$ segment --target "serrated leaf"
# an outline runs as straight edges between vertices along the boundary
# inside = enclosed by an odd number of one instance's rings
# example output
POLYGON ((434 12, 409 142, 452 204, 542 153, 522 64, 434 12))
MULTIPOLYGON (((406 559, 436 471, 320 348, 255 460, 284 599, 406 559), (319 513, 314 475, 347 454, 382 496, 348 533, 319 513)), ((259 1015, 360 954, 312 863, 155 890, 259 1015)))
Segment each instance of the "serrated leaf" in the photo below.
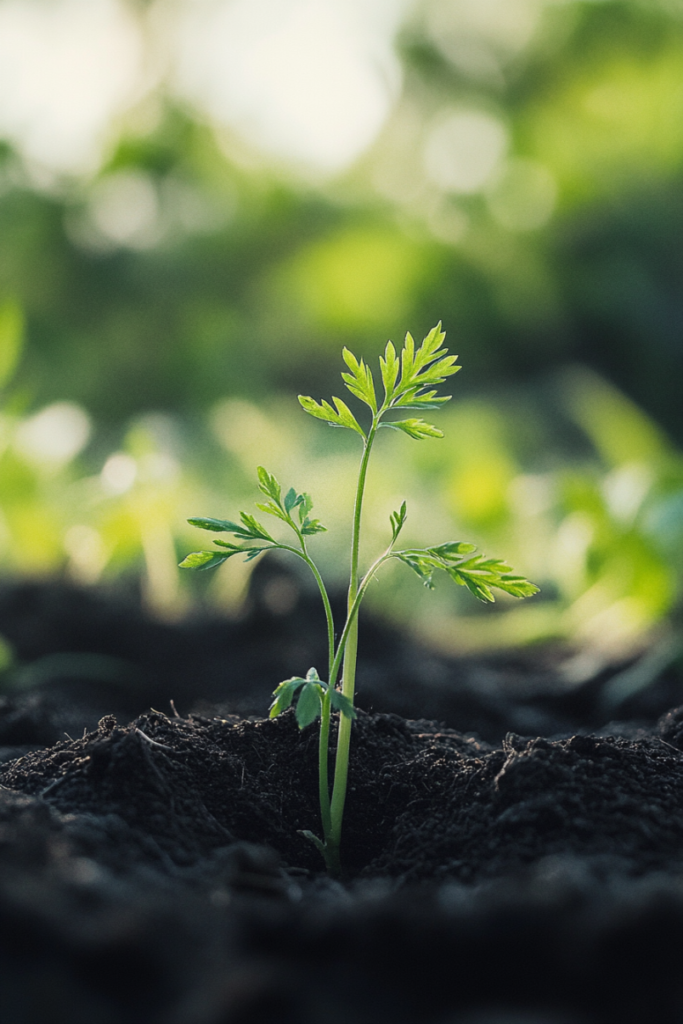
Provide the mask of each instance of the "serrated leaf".
POLYGON ((258 466, 257 471, 259 482, 259 489, 274 501, 277 505, 281 505, 281 487, 276 478, 261 466, 258 466))
POLYGON ((448 542, 434 547, 429 548, 428 551, 438 557, 451 558, 471 553, 476 550, 476 545, 470 543, 460 542, 448 542))
POLYGON ((333 401, 337 410, 340 426, 346 427, 355 431, 365 438, 365 433, 349 408, 341 399, 333 396, 333 401))
POLYGON ((413 557, 409 552, 397 552, 396 557, 414 571, 420 578, 425 586, 434 590, 432 578, 434 565, 431 565, 424 560, 417 557, 413 557))
POLYGON ((460 558, 476 550, 474 545, 461 542, 450 542, 428 549, 410 549, 393 554, 411 568, 431 589, 433 572, 438 569, 445 571, 458 585, 467 587, 477 599, 487 603, 492 603, 496 600, 491 588, 496 588, 516 597, 532 596, 540 589, 521 576, 508 574, 509 566, 499 559, 487 559, 481 554, 468 558, 460 558))
POLYGON ((254 516, 248 513, 241 512, 240 517, 244 526, 240 532, 243 535, 257 539, 264 539, 276 543, 271 536, 260 523, 256 520, 254 516))
POLYGON ((314 417, 333 424, 334 425, 339 425, 338 420, 338 415, 326 400, 319 403, 311 397, 299 395, 298 400, 303 409, 310 415, 314 417))
POLYGON ((192 517, 186 521, 191 525, 208 531, 221 532, 241 532, 241 527, 232 521, 203 517, 192 517))
POLYGON ((451 396, 437 396, 434 390, 423 393, 425 389, 441 383, 449 376, 457 372, 461 368, 455 365, 458 356, 447 355, 447 349, 440 348, 445 336, 439 323, 426 337, 416 352, 413 337, 407 332, 401 356, 401 375, 398 384, 393 384, 390 408, 398 407, 422 409, 436 408, 448 401, 451 396))
POLYGON ((342 400, 333 397, 336 410, 325 400, 320 403, 307 396, 298 396, 298 400, 305 411, 316 418, 322 419, 332 426, 350 428, 365 438, 365 433, 349 409, 342 400))
POLYGON ((287 522, 287 516, 281 508, 272 501, 265 503, 256 503, 256 507, 260 510, 281 520, 287 522))
POLYGON ((299 505, 299 516, 300 524, 304 522, 313 507, 313 501, 309 494, 305 492, 301 496, 301 502, 299 505))
POLYGON ((369 368, 361 358, 360 362, 350 350, 344 347, 342 354, 343 358, 351 372, 349 373, 342 372, 342 377, 348 390, 372 409, 373 413, 377 413, 377 405, 373 377, 369 368))
POLYGON ((300 677, 293 677, 280 683, 273 692, 274 700, 271 705, 269 711, 269 717, 274 718, 288 708, 291 704, 296 691, 306 682, 300 677))
POLYGON ((226 561, 232 554, 226 554, 210 551, 199 551, 188 554, 179 564, 179 567, 193 569, 207 569, 215 567, 226 561))
POLYGON ((540 588, 522 577, 509 576, 505 576, 495 585, 500 589, 512 596, 520 598, 532 596, 539 592, 540 588))
POLYGON ((415 344, 411 334, 407 331, 404 341, 404 347, 401 353, 401 379, 400 384, 408 386, 414 374, 414 362, 415 344))
POLYGON ((447 570, 455 581, 467 587, 474 596, 481 601, 487 603, 495 603, 495 598, 488 585, 481 580, 468 573, 461 573, 456 569, 447 570))
POLYGON ((306 536, 324 532, 328 529, 317 519, 310 519, 306 517, 300 527, 301 533, 306 536))
POLYGON ((386 401, 390 402, 393 396, 399 369, 399 361, 393 344, 390 340, 386 345, 384 357, 380 356, 380 368, 385 394, 386 401))
POLYGON ((303 501, 303 496, 298 494, 292 486, 287 493, 284 500, 284 506, 285 510, 288 514, 303 501))
POLYGON ((253 560, 260 554, 264 551, 271 550, 273 549, 269 547, 253 547, 242 549, 246 552, 245 562, 249 562, 253 560))
POLYGON ((431 391, 423 394, 418 395, 420 388, 413 388, 408 391, 400 398, 393 403, 393 408, 411 409, 422 411, 437 410, 444 404, 451 400, 451 396, 437 396, 435 391, 431 391))
POLYGON ((339 711, 346 717, 350 719, 356 719, 357 715, 352 702, 338 689, 332 689, 330 693, 330 703, 335 710, 339 711))
POLYGON ((229 558, 231 555, 240 553, 246 549, 243 546, 219 539, 215 539, 212 543, 222 548, 228 549, 229 553, 224 556, 229 558))
POLYGON ((263 551, 267 551, 278 547, 277 543, 258 545, 236 545, 220 540, 214 540, 214 544, 229 549, 229 552, 223 556, 227 558, 240 554, 246 555, 246 561, 250 561, 263 551))
POLYGON ((442 431, 421 419, 415 418, 411 418, 403 421, 382 422, 381 426, 399 430, 418 440, 424 439, 428 437, 442 438, 444 435, 442 431))
POLYGON ((300 729, 304 729, 319 717, 321 712, 322 700, 322 687, 318 684, 309 681, 305 683, 300 692, 297 703, 296 710, 296 718, 300 729))

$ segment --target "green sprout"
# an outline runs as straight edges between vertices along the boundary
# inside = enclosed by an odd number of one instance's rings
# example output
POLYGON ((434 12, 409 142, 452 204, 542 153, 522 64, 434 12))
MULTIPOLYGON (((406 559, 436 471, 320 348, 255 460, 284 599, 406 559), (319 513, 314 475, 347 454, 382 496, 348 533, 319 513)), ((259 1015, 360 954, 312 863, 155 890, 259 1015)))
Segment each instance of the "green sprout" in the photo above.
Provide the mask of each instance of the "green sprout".
POLYGON ((395 548, 407 516, 405 501, 390 517, 391 542, 362 575, 358 569, 362 510, 369 459, 377 432, 382 426, 398 430, 417 440, 443 437, 443 432, 421 418, 385 419, 389 413, 440 409, 452 396, 437 396, 435 388, 461 368, 442 345, 445 337, 440 322, 426 337, 418 349, 408 332, 400 359, 390 341, 380 362, 383 397, 379 402, 371 369, 344 347, 343 358, 349 371, 341 374, 347 390, 368 407, 373 417, 365 429, 344 402, 334 396, 332 404, 301 395, 298 400, 306 412, 332 426, 350 429, 363 440, 353 514, 350 569, 346 620, 337 643, 329 596, 320 572, 308 552, 308 538, 326 529, 312 514, 311 497, 292 488, 284 494, 275 476, 258 467, 259 488, 267 500, 256 507, 284 523, 295 535, 291 545, 277 539, 251 514, 240 512, 240 522, 209 518, 191 518, 187 522, 204 530, 231 534, 237 542, 215 539, 215 549, 190 553, 181 563, 181 568, 210 569, 241 553, 248 561, 269 550, 287 551, 304 561, 316 580, 325 610, 328 640, 328 668, 325 682, 312 667, 304 677, 293 677, 278 684, 269 713, 272 719, 294 704, 296 719, 301 730, 320 718, 319 749, 319 792, 323 839, 308 830, 301 833, 315 844, 332 875, 341 873, 340 847, 349 762, 350 741, 353 718, 358 635, 358 612, 364 595, 382 565, 394 558, 410 567, 428 588, 432 588, 435 571, 441 570, 483 602, 494 602, 493 587, 519 598, 535 594, 538 588, 521 576, 513 575, 508 564, 476 553, 476 545, 455 541, 424 548, 395 548), (340 713, 331 792, 328 775, 331 713, 340 713))

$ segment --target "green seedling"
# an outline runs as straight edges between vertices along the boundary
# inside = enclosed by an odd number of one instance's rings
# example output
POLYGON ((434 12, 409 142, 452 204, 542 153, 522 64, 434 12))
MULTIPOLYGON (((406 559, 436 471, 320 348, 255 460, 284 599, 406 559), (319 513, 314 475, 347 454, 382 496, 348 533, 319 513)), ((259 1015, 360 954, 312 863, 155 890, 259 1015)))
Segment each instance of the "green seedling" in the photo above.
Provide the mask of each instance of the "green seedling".
POLYGON ((308 550, 308 539, 326 529, 312 514, 311 497, 292 488, 284 493, 278 481, 262 467, 258 468, 259 489, 267 499, 256 507, 285 524, 294 535, 293 544, 276 539, 253 515, 241 512, 239 521, 194 517, 188 523, 204 530, 230 534, 235 541, 214 540, 214 549, 190 553, 180 567, 203 569, 214 567, 241 553, 248 561, 269 550, 286 551, 304 561, 314 576, 326 614, 328 645, 327 680, 321 679, 314 667, 303 677, 293 677, 278 684, 270 710, 271 719, 294 705, 297 723, 302 730, 319 719, 319 786, 322 838, 309 831, 302 832, 319 849, 331 874, 341 873, 340 846, 348 773, 350 741, 353 720, 359 609, 369 585, 383 564, 394 558, 411 568, 428 588, 433 588, 433 576, 439 569, 483 602, 494 602, 493 588, 520 598, 534 594, 539 589, 501 561, 477 554, 475 545, 454 540, 431 547, 398 549, 397 544, 407 516, 405 501, 390 517, 391 542, 362 575, 358 569, 362 510, 369 460, 378 430, 385 427, 400 431, 417 440, 443 437, 443 432, 420 418, 387 418, 399 412, 437 410, 452 396, 438 396, 435 388, 461 368, 442 345, 445 335, 438 324, 417 349, 411 335, 407 333, 400 359, 390 341, 380 362, 383 397, 378 399, 371 369, 345 348, 342 355, 348 371, 341 373, 346 389, 370 409, 371 419, 364 427, 344 402, 334 396, 332 404, 301 395, 298 400, 306 412, 332 426, 349 429, 361 438, 362 448, 352 521, 350 572, 346 619, 338 642, 328 593, 321 575, 308 550), (331 715, 339 712, 333 784, 330 792, 328 773, 331 715))

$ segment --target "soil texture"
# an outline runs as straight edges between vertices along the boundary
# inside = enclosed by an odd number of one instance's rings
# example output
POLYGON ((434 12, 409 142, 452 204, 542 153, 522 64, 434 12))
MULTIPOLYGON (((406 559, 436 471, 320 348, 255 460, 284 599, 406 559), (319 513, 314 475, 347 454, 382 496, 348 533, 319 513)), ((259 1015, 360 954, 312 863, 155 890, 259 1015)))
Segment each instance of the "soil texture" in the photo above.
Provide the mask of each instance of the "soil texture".
POLYGON ((364 624, 359 668, 360 710, 354 730, 342 853, 345 877, 333 882, 321 870, 320 856, 299 830, 318 831, 316 727, 300 732, 291 711, 273 721, 261 717, 275 682, 325 659, 316 646, 317 624, 303 594, 285 616, 267 605, 268 577, 255 577, 250 613, 241 621, 154 622, 132 602, 55 583, 17 585, 0 592, 0 632, 14 648, 20 668, 7 677, 0 705, 0 967, 0 1018, 8 1024, 156 1024, 385 1024, 683 1024, 683 706, 683 683, 673 667, 616 704, 605 698, 622 666, 613 666, 569 688, 549 653, 475 661, 442 658, 416 647, 378 621, 364 624))

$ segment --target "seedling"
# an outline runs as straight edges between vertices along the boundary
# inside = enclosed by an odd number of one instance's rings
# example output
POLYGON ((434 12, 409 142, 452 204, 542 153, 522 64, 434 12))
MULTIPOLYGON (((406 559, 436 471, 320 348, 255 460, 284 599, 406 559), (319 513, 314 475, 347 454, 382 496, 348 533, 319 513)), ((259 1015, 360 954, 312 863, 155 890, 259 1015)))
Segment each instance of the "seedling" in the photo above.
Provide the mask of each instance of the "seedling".
POLYGON ((407 333, 400 359, 390 341, 380 362, 383 397, 379 402, 371 369, 344 347, 343 358, 348 370, 341 375, 348 391, 370 409, 370 424, 363 426, 342 399, 332 398, 334 404, 299 395, 299 402, 307 413, 335 427, 352 430, 363 440, 352 522, 350 570, 346 620, 337 643, 329 596, 321 575, 308 550, 308 539, 326 529, 313 515, 310 495, 290 489, 284 495, 280 483, 262 467, 258 468, 259 489, 267 500, 256 507, 285 524, 295 536, 291 545, 275 538, 253 515, 241 511, 240 522, 200 517, 187 520, 190 524, 209 531, 231 534, 237 542, 215 539, 215 549, 190 553, 181 563, 181 568, 210 569, 241 553, 249 561, 264 552, 275 550, 287 551, 304 561, 316 580, 326 615, 328 644, 327 680, 321 679, 315 668, 278 684, 269 712, 272 719, 294 704, 297 723, 302 730, 319 718, 319 787, 322 839, 310 831, 302 832, 319 849, 331 874, 341 873, 340 844, 347 783, 350 742, 353 721, 359 609, 368 587, 382 565, 394 558, 406 564, 431 590, 435 571, 441 570, 483 602, 494 602, 493 588, 521 598, 534 594, 539 589, 501 561, 476 554, 476 545, 454 541, 430 547, 397 549, 396 545, 406 520, 406 502, 390 516, 391 542, 362 575, 358 569, 362 510, 369 459, 378 430, 385 427, 403 432, 417 440, 443 437, 442 431, 420 418, 394 419, 386 418, 395 412, 437 410, 452 396, 438 396, 435 388, 461 368, 442 345, 445 337, 440 324, 433 328, 416 351, 412 336, 407 333), (331 713, 340 713, 331 793, 328 774, 331 713))

